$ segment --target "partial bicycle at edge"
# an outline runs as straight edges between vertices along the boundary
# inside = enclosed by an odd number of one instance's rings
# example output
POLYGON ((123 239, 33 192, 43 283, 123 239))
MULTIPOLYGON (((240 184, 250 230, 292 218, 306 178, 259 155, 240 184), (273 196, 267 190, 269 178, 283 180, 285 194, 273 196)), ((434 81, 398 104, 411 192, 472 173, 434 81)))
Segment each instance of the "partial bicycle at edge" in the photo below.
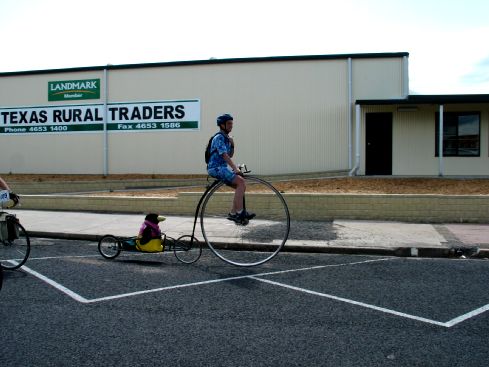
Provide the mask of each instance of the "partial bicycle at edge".
POLYGON ((0 193, 0 264, 4 270, 12 270, 20 268, 28 259, 30 252, 30 241, 29 236, 25 229, 20 223, 19 219, 14 214, 10 214, 2 209, 7 208, 13 208, 19 203, 19 199, 18 195, 13 194, 6 190, 2 190, 0 193), (15 197, 15 200, 10 200, 15 197))

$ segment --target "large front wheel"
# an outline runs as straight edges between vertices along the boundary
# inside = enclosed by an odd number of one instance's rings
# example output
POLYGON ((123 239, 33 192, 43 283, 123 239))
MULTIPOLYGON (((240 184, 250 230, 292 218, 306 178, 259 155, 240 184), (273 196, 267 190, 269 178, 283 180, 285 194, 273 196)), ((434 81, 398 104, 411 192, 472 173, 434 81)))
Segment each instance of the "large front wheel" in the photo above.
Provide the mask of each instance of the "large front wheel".
POLYGON ((250 176, 245 178, 246 190, 244 205, 247 212, 256 214, 254 218, 237 223, 229 219, 228 215, 231 210, 234 197, 234 189, 222 183, 218 184, 210 190, 203 202, 200 217, 203 236, 208 246, 219 258, 231 264, 239 266, 253 266, 262 264, 276 256, 286 243, 290 228, 290 219, 287 205, 281 194, 269 183, 261 179, 250 176))
POLYGON ((30 252, 30 240, 28 235, 24 228, 17 220, 18 219, 12 217, 12 218, 7 219, 6 225, 8 234, 2 237, 0 241, 0 263, 3 268, 9 270, 13 270, 22 266, 28 259, 30 252))

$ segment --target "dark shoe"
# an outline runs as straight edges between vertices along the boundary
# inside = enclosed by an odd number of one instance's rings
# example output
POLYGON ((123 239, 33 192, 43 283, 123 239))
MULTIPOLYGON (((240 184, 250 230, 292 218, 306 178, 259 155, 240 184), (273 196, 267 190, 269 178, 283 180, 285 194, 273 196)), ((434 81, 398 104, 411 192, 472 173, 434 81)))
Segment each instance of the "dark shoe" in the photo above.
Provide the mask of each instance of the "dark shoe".
POLYGON ((255 217, 255 215, 254 213, 250 213, 243 211, 239 214, 233 214, 229 213, 227 219, 232 221, 236 223, 237 224, 243 225, 247 225, 250 219, 255 217))
POLYGON ((245 214, 245 218, 248 220, 249 220, 253 219, 256 215, 255 213, 247 212, 247 211, 243 214, 245 214))
POLYGON ((239 213, 233 214, 229 213, 227 219, 231 220, 233 221, 246 219, 249 220, 253 219, 256 215, 257 214, 245 211, 242 211, 242 212, 238 214, 239 213))
POLYGON ((233 214, 229 213, 227 217, 227 219, 236 223, 239 223, 240 221, 240 216, 237 214, 233 214))

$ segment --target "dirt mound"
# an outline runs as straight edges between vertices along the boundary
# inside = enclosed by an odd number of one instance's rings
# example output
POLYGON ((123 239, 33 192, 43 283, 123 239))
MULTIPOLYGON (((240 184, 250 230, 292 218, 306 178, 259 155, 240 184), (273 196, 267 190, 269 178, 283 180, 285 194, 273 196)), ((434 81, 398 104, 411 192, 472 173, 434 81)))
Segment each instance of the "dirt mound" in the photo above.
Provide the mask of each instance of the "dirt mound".
MULTIPOLYGON (((353 177, 295 180, 272 182, 278 190, 288 193, 350 193, 357 194, 361 193, 368 194, 431 194, 454 195, 489 195, 489 178, 482 178, 476 179, 470 178, 432 178, 372 177, 359 176, 353 177)), ((207 177, 202 175, 152 175, 130 174, 104 176, 100 175, 45 175, 23 174, 8 174, 2 176, 8 183, 23 182, 76 181, 118 180, 167 179, 194 179, 207 177)), ((156 189, 99 193, 101 195, 151 196, 173 196, 182 191, 201 191, 196 187, 179 190, 156 189)))
POLYGON ((489 179, 458 179, 436 178, 383 178, 361 177, 347 177, 343 178, 336 178, 317 180, 292 181, 274 184, 276 187, 286 192, 308 192, 347 193, 391 194, 433 194, 456 195, 489 195, 489 179))
POLYGON ((0 173, 0 177, 1 177, 8 182, 51 182, 58 181, 63 182, 86 181, 95 181, 102 180, 106 181, 131 180, 156 179, 186 179, 205 178, 205 175, 174 175, 152 174, 116 174, 105 176, 102 175, 64 174, 3 174, 0 173))

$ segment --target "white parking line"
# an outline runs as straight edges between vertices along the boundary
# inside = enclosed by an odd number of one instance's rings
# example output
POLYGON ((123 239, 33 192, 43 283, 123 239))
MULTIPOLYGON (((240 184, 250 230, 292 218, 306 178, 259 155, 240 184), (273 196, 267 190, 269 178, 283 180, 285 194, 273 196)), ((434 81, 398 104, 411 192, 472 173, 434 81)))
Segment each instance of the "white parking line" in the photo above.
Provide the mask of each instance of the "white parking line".
POLYGON ((450 327, 445 323, 433 320, 400 312, 373 305, 368 304, 361 302, 332 295, 318 292, 285 284, 265 279, 257 278, 252 276, 253 279, 270 284, 301 292, 313 295, 327 298, 367 308, 386 313, 427 323, 439 326, 450 327))
POLYGON ((486 304, 486 305, 460 316, 453 319, 447 322, 446 323, 448 327, 450 327, 460 323, 468 319, 479 315, 487 311, 489 311, 489 304, 486 304))
MULTIPOLYGON (((29 257, 28 261, 37 260, 50 260, 55 259, 76 258, 93 258, 98 257, 96 258, 100 258, 102 257, 98 254, 93 254, 95 255, 64 255, 58 256, 36 257, 32 257, 34 258, 29 257)), ((149 255, 155 256, 155 254, 153 253, 133 253, 135 254, 125 255, 125 258, 132 257, 148 256, 149 255)), ((169 256, 169 253, 164 253, 162 254, 158 254, 158 256, 169 256)))
POLYGON ((250 275, 242 276, 238 276, 204 281, 164 287, 141 291, 139 291, 121 294, 92 299, 88 299, 65 287, 53 280, 25 266, 22 267, 24 271, 36 277, 77 301, 85 304, 94 303, 111 300, 152 293, 175 289, 208 284, 224 282, 226 281, 243 279, 252 277, 250 275))
POLYGON ((313 266, 313 267, 300 268, 271 272, 258 274, 253 276, 264 276, 281 274, 293 272, 305 271, 314 270, 332 267, 340 267, 344 266, 364 264, 373 262, 377 262, 390 260, 394 260, 397 258, 391 257, 383 258, 367 260, 353 262, 345 263, 333 264, 313 266))
POLYGON ((386 260, 389 258, 381 258, 383 259, 367 260, 358 262, 354 262, 341 264, 334 264, 302 268, 271 272, 263 273, 252 275, 237 276, 231 277, 198 282, 190 283, 147 290, 134 292, 123 294, 111 296, 103 297, 95 299, 88 300, 83 303, 92 303, 111 300, 123 298, 133 296, 157 292, 181 288, 224 282, 233 280, 246 279, 255 279, 255 277, 259 277, 284 273, 317 269, 319 268, 332 267, 361 264, 365 263, 386 260))
POLYGON ((374 310, 399 316, 439 326, 447 327, 448 328, 458 324, 471 318, 479 315, 489 310, 489 303, 477 309, 464 314, 446 322, 442 322, 400 312, 377 306, 332 295, 313 291, 265 279, 254 277, 250 277, 259 281, 294 290, 322 297, 324 297, 343 302, 367 308, 374 309, 374 310))
MULTIPOLYGON (((133 292, 98 298, 92 299, 88 299, 65 287, 53 280, 39 273, 24 265, 22 269, 28 273, 36 277, 77 301, 86 304, 119 299, 133 296, 146 294, 187 287, 203 285, 223 282, 227 281, 266 276, 291 272, 304 271, 332 267, 361 264, 366 263, 387 260, 390 258, 380 258, 382 259, 367 260, 363 261, 338 264, 333 264, 302 268, 291 269, 287 270, 248 275, 231 277, 198 282, 184 284, 133 292)), ((79 257, 77 256, 65 256, 68 257, 79 257)))
POLYGON ((87 303, 87 299, 74 292, 69 289, 37 272, 24 265, 22 268, 22 270, 36 277, 50 285, 69 296, 75 300, 82 303, 87 303))
POLYGON ((164 287, 153 289, 122 294, 111 296, 103 297, 89 300, 83 303, 93 303, 111 300, 140 295, 170 290, 189 287, 217 283, 224 282, 232 280, 237 280, 241 279, 250 278, 250 276, 237 276, 233 277, 204 281, 184 284, 164 287))
MULTIPOLYGON (((489 310, 489 304, 483 306, 446 322, 442 322, 389 309, 361 302, 324 293, 314 291, 262 278, 264 277, 293 272, 305 271, 344 266, 365 264, 369 263, 397 259, 395 258, 381 258, 368 260, 345 263, 324 265, 303 268, 299 268, 255 274, 216 279, 157 288, 91 299, 88 299, 69 289, 63 286, 57 282, 37 272, 24 265, 22 269, 26 272, 36 277, 41 280, 80 303, 87 304, 108 301, 146 294, 189 287, 220 283, 235 280, 246 279, 250 279, 308 294, 354 305, 405 318, 438 326, 449 328, 462 322, 479 315, 489 310)), ((91 256, 65 256, 68 257, 93 257, 91 256)))
POLYGON ((58 256, 38 257, 32 257, 34 258, 29 257, 29 261, 38 260, 50 260, 55 259, 74 258, 82 258, 99 257, 100 259, 100 255, 64 255, 62 256, 58 256))

